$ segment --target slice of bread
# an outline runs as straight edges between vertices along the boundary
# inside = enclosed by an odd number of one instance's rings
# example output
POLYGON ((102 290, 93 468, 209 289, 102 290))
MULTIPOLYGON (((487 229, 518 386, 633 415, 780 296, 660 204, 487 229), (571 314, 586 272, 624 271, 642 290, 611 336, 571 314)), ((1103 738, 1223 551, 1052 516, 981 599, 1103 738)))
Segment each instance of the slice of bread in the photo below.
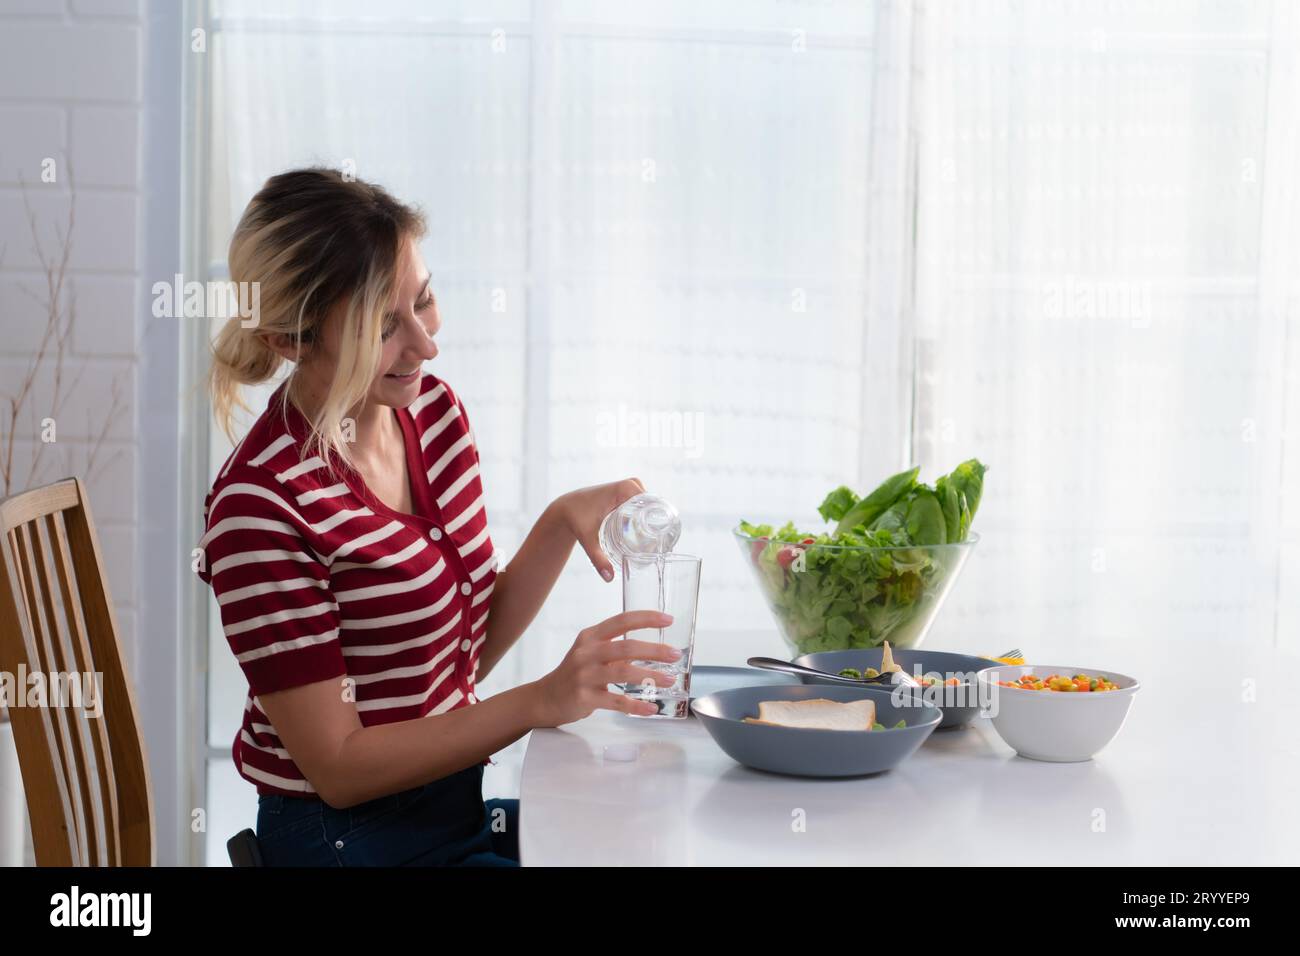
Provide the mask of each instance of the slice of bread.
POLYGON ((814 699, 802 701, 764 701, 759 703, 759 713, 757 718, 747 717, 744 722, 768 725, 813 729, 870 731, 875 721, 875 704, 870 699, 843 703, 825 699, 814 699))

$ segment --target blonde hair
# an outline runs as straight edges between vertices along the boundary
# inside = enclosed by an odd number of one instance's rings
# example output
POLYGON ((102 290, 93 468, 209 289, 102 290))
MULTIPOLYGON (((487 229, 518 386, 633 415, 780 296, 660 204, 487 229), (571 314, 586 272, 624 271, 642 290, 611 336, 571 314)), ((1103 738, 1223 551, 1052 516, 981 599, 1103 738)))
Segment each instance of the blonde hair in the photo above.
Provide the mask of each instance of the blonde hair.
MULTIPOLYGON (((232 317, 212 342, 208 387, 215 418, 234 444, 234 409, 250 410, 238 392, 241 386, 270 382, 286 360, 269 346, 267 336, 281 333, 295 343, 301 359, 319 342, 328 311, 342 298, 349 302, 341 328, 338 365, 321 408, 307 419, 311 430, 301 455, 319 454, 332 469, 335 456, 351 465, 343 422, 349 410, 364 402, 380 364, 383 323, 394 288, 403 245, 407 237, 421 238, 427 226, 419 209, 401 203, 381 187, 322 167, 308 167, 271 176, 248 204, 232 236, 228 256, 231 283, 257 283, 258 318, 252 327, 244 327, 241 316, 232 317)), ((296 363, 282 395, 300 409, 298 367, 296 363)))

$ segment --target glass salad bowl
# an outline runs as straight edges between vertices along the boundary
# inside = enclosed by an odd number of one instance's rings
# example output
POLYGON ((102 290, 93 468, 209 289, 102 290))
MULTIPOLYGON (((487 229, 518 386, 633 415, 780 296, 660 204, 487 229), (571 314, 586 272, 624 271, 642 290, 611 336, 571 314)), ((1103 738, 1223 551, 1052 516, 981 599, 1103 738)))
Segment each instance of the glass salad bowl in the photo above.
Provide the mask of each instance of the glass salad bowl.
POLYGON ((893 648, 919 647, 979 538, 975 533, 959 543, 884 547, 820 544, 809 538, 801 545, 748 535, 738 527, 732 532, 744 559, 748 564, 793 656, 828 651, 878 647, 887 639, 893 648))

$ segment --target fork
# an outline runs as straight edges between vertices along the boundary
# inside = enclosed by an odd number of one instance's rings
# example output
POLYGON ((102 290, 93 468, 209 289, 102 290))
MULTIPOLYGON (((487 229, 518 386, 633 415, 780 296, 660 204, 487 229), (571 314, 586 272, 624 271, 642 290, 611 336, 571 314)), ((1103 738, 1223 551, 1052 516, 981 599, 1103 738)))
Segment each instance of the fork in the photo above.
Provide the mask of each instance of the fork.
POLYGON ((752 657, 747 660, 748 665, 758 668, 829 680, 836 683, 854 686, 887 685, 901 684, 915 688, 920 688, 919 682, 903 671, 883 673, 875 677, 862 679, 852 678, 767 657, 752 657))

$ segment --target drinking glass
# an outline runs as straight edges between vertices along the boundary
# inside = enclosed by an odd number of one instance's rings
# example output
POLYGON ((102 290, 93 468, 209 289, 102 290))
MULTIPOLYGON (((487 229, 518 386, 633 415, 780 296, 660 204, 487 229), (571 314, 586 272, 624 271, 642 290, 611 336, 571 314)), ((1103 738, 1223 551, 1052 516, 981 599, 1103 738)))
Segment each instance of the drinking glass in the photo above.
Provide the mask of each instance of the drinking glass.
POLYGON ((652 715, 631 715, 655 718, 686 718, 689 714, 691 668, 701 567, 701 558, 690 555, 670 553, 625 555, 622 562, 624 611, 653 610, 665 612, 673 617, 673 623, 663 628, 639 629, 626 632, 626 639, 649 641, 669 645, 681 651, 681 656, 675 662, 633 661, 633 665, 669 674, 675 679, 671 687, 663 687, 649 681, 618 685, 629 697, 657 704, 658 712, 652 715))

